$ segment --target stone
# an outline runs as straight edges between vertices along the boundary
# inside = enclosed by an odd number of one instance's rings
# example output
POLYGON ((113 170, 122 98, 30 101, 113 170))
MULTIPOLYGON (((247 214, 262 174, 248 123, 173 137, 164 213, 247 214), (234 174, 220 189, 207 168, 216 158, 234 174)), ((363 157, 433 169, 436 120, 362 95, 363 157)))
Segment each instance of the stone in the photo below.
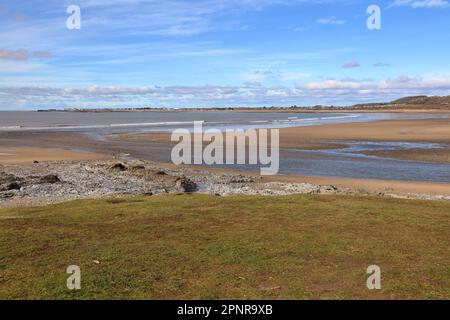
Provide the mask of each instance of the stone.
POLYGON ((20 184, 16 182, 11 182, 13 183, 9 183, 6 187, 7 190, 19 190, 21 189, 21 185, 20 184))
POLYGON ((130 169, 130 170, 135 171, 141 171, 146 169, 145 166, 141 165, 133 165, 135 166, 131 166, 130 169))
POLYGON ((50 174, 42 177, 41 176, 40 182, 43 183, 47 183, 52 184, 56 183, 61 182, 61 181, 57 175, 50 174))
POLYGON ((237 175, 239 176, 234 176, 230 179, 230 183, 253 183, 255 181, 254 178, 242 175, 237 175))
POLYGON ((109 168, 112 170, 117 171, 123 172, 121 171, 126 171, 127 169, 127 168, 124 164, 120 163, 117 163, 113 165, 109 168))
POLYGON ((14 197, 14 193, 8 192, 10 193, 1 193, 0 191, 0 199, 5 199, 12 198, 14 197))
POLYGON ((6 184, 14 182, 16 182, 21 179, 19 178, 14 175, 5 173, 6 172, 0 172, 0 184, 6 184))
POLYGON ((181 177, 176 180, 176 184, 177 188, 179 188, 188 193, 197 191, 198 189, 198 187, 196 183, 185 177, 181 177))

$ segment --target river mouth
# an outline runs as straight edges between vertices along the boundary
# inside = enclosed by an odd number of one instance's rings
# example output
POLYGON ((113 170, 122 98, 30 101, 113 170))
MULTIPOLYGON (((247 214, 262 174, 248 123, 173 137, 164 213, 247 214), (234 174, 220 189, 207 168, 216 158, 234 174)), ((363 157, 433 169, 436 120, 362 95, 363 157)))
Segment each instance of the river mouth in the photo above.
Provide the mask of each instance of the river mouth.
POLYGON ((329 176, 347 178, 392 180, 441 182, 450 183, 450 163, 436 163, 393 158, 371 154, 380 151, 398 151, 425 152, 433 150, 450 150, 450 145, 446 144, 432 143, 364 141, 338 141, 348 146, 344 148, 315 150, 283 150, 280 165, 280 173, 319 176, 329 176))
MULTIPOLYGON (((398 159, 390 157, 365 154, 367 152, 384 150, 395 151, 425 152, 436 150, 449 150, 450 146, 446 144, 428 143, 361 141, 344 142, 339 140, 340 145, 347 145, 347 148, 313 150, 284 148, 280 148, 280 156, 279 173, 287 175, 330 177, 342 178, 407 181, 450 183, 450 164, 398 159)), ((170 149, 165 149, 162 144, 155 144, 153 149, 156 153, 139 154, 148 160, 157 158, 161 161, 170 161, 170 149)), ((257 165, 214 165, 213 167, 246 171, 254 173, 258 173, 263 166, 257 165)), ((209 167, 204 164, 199 166, 209 167)))
MULTIPOLYGON (((406 160, 371 153, 393 151, 407 151, 413 153, 430 153, 436 150, 450 150, 450 144, 425 142, 410 142, 405 140, 409 137, 400 136, 406 141, 375 141, 365 136, 365 129, 370 123, 381 127, 380 131, 392 125, 390 120, 406 119, 406 132, 420 132, 410 126, 428 119, 434 119, 445 122, 449 115, 421 114, 345 114, 247 113, 203 112, 185 113, 169 112, 167 113, 126 113, 108 114, 47 113, 35 118, 36 113, 25 113, 7 114, 11 120, 1 119, 5 126, 20 123, 20 131, 0 132, 0 139, 8 146, 37 146, 51 148, 67 148, 116 155, 127 155, 132 158, 171 163, 171 152, 174 145, 167 142, 144 140, 110 139, 108 135, 125 133, 134 134, 162 132, 166 134, 175 128, 191 128, 193 121, 200 120, 205 121, 204 129, 213 128, 221 130, 233 128, 281 128, 281 134, 285 128, 305 127, 302 132, 326 128, 328 124, 339 124, 339 128, 353 126, 355 122, 363 122, 358 126, 362 140, 343 140, 334 136, 330 139, 321 138, 311 141, 318 143, 311 149, 306 149, 298 144, 302 136, 291 133, 294 144, 280 148, 280 174, 292 174, 304 176, 324 176, 345 178, 437 182, 450 183, 450 164, 415 160, 406 160), (57 128, 47 129, 49 123, 58 124, 57 128), (37 126, 41 129, 34 131, 30 129, 37 126)), ((259 172, 262 166, 246 165, 215 165, 214 167, 255 172, 259 172)))
POLYGON ((388 141, 328 141, 329 143, 339 145, 344 145, 347 147, 339 148, 331 148, 315 150, 310 150, 298 149, 299 151, 306 152, 339 156, 350 157, 377 158, 387 158, 385 157, 377 156, 371 153, 382 151, 400 151, 423 150, 425 153, 427 150, 444 149, 449 149, 450 145, 442 143, 413 142, 401 141, 396 142, 388 141))
MULTIPOLYGON (((400 159, 384 156, 373 155, 369 152, 386 151, 400 151, 425 152, 435 150, 450 150, 450 145, 437 143, 374 141, 326 141, 348 146, 344 148, 311 150, 286 148, 280 148, 280 174, 293 174, 303 176, 334 177, 339 178, 409 181, 450 183, 450 164, 400 159)), ((260 171, 261 166, 253 165, 222 165, 217 167, 255 172, 260 171)))

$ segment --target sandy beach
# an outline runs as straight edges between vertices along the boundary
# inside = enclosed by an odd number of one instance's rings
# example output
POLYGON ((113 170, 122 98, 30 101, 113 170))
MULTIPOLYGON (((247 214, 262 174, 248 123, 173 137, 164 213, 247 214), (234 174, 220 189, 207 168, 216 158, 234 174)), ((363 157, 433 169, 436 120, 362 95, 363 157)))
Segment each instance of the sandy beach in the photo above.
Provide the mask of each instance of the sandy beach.
MULTIPOLYGON (((168 133, 125 133, 108 135, 104 141, 93 139, 86 135, 72 132, 2 132, 0 136, 3 142, 0 151, 0 164, 18 164, 22 165, 40 162, 60 160, 69 161, 120 159, 140 158, 138 150, 149 148, 145 156, 167 152, 173 144, 168 133), (41 147, 34 147, 38 140, 41 147)), ((281 129, 280 138, 281 149, 322 150, 345 148, 350 141, 394 141, 450 144, 450 122, 446 119, 432 119, 430 120, 399 120, 324 125, 281 129)), ((329 176, 308 176, 296 174, 281 174, 273 177, 261 177, 262 181, 266 183, 276 182, 285 183, 306 183, 347 188, 363 194, 374 194, 403 196, 407 197, 413 195, 450 196, 450 183, 410 181, 397 181, 390 179, 364 179, 329 176)), ((439 149, 385 150, 364 153, 390 158, 439 163, 450 163, 450 148, 439 149)), ((256 175, 256 172, 245 172, 231 168, 201 167, 216 175, 227 173, 256 175)), ((157 159, 152 159, 162 168, 175 169, 168 159, 157 159)), ((197 171, 198 167, 183 166, 197 171)))
POLYGON ((338 124, 318 126, 292 128, 284 129, 282 135, 285 139, 290 140, 300 139, 323 140, 382 141, 399 141, 422 142, 429 142, 450 143, 450 123, 449 119, 434 119, 432 120, 402 120, 400 121, 394 120, 360 123, 338 124))
MULTIPOLYGON (((344 148, 347 141, 378 141, 435 143, 450 144, 450 121, 446 119, 434 119, 432 120, 404 120, 400 121, 394 120, 369 122, 338 124, 289 128, 281 129, 280 134, 280 147, 289 149, 318 150, 344 148)), ((445 149, 427 149, 425 153, 421 149, 394 151, 396 150, 365 152, 366 154, 408 160, 442 163, 450 163, 450 148, 445 149)), ((169 133, 159 133, 132 134, 122 134, 109 136, 111 139, 121 141, 143 141, 161 143, 171 143, 169 133)))
MULTIPOLYGON (((408 120, 396 121, 397 120, 358 123, 337 124, 280 129, 280 147, 289 149, 320 150, 332 149, 345 147, 345 143, 351 141, 391 141, 433 143, 450 144, 450 122, 446 119, 433 119, 429 120, 408 120)), ((366 192, 391 193, 405 194, 409 193, 441 195, 450 195, 450 184, 444 183, 420 182, 368 179, 352 179, 336 177, 317 177, 293 175, 279 175, 274 177, 263 177, 265 181, 304 182, 319 184, 329 184, 361 190, 366 192)), ((365 154, 397 159, 439 163, 450 163, 450 147, 443 149, 433 149, 391 150, 364 152, 365 154)), ((115 135, 109 138, 114 140, 131 141, 144 141, 156 143, 170 143, 170 135, 166 133, 149 133, 147 134, 127 134, 115 135)))
POLYGON ((0 164, 28 164, 36 161, 40 162, 45 161, 68 160, 104 160, 110 158, 109 156, 103 154, 80 151, 74 151, 62 149, 50 148, 42 148, 20 147, 16 147, 12 148, 0 148, 0 164))

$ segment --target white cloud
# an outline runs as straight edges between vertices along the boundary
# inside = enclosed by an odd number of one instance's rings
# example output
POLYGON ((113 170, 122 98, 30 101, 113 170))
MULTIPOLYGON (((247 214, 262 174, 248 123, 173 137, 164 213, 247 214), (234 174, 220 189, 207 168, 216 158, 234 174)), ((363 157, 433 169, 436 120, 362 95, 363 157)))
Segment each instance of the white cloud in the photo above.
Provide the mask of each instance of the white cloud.
POLYGON ((400 76, 396 78, 374 81, 375 80, 359 81, 355 80, 351 81, 327 80, 320 82, 312 82, 306 85, 306 88, 310 90, 329 91, 341 91, 343 90, 349 93, 354 90, 370 90, 371 92, 390 93, 401 91, 422 91, 425 93, 428 91, 435 90, 450 91, 450 77, 416 77, 400 76))
POLYGON ((45 59, 53 57, 49 51, 30 51, 23 49, 15 50, 11 50, 0 48, 0 59, 22 61, 28 60, 32 58, 36 58, 45 59))
POLYGON ((322 18, 317 20, 317 23, 325 25, 341 25, 346 24, 347 21, 345 20, 340 20, 335 17, 330 17, 332 18, 322 18))
POLYGON ((68 107, 105 106, 125 107, 134 106, 183 106, 187 107, 198 106, 230 106, 275 104, 280 105, 318 103, 322 104, 345 102, 386 101, 409 95, 450 95, 450 77, 442 76, 413 77, 402 76, 381 80, 359 80, 353 79, 314 81, 294 87, 280 86, 265 86, 258 84, 250 83, 239 86, 219 86, 215 85, 193 86, 142 86, 138 87, 120 86, 59 87, 39 86, 9 87, 0 87, 0 106, 9 106, 32 105, 36 107, 52 108, 62 103, 68 107))
POLYGON ((350 62, 343 65, 342 67, 345 68, 349 69, 353 68, 357 68, 361 66, 360 65, 358 61, 354 60, 350 62))
POLYGON ((392 6, 409 6, 413 8, 446 8, 450 7, 450 2, 446 0, 395 0, 392 4, 392 6))

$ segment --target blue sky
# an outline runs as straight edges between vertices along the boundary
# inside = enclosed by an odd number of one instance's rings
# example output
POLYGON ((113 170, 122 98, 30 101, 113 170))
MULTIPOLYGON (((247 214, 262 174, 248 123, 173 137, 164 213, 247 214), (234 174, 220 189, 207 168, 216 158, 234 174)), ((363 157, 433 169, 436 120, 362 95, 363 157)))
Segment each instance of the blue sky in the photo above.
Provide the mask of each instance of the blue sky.
POLYGON ((443 0, 332 1, 322 0, 196 0, 192 1, 170 0, 159 1, 147 0, 39 0, 21 1, 3 0, 0 5, 0 110, 26 110, 42 108, 93 107, 139 107, 278 106, 326 104, 344 105, 363 102, 386 101, 408 95, 450 95, 450 2, 443 0), (373 4, 381 8, 382 30, 369 30, 366 25, 368 6, 373 4), (81 7, 81 30, 66 29, 67 7, 71 4, 81 7))

